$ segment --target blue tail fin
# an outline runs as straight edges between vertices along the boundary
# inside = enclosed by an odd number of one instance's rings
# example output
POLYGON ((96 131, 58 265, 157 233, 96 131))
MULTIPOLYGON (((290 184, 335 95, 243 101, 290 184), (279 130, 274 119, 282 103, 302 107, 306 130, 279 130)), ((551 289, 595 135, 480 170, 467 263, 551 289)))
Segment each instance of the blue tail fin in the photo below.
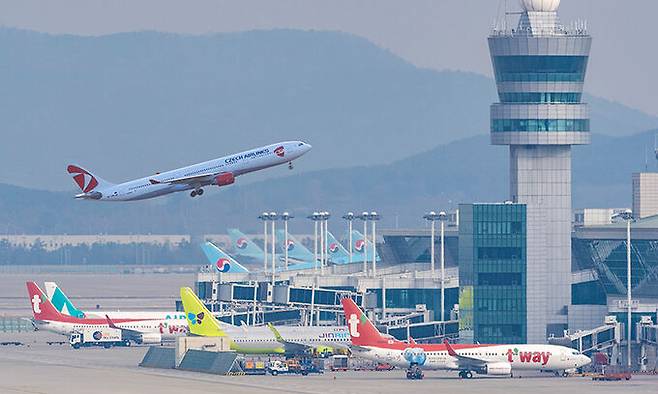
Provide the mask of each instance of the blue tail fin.
POLYGON ((85 318, 85 313, 74 306, 67 296, 61 290, 55 282, 45 282, 46 293, 51 302, 57 311, 64 315, 67 315, 78 318, 85 318))
POLYGON ((240 264, 234 259, 222 250, 210 242, 206 242, 200 245, 208 260, 215 268, 218 272, 225 273, 247 273, 250 271, 240 264))
POLYGON ((345 249, 341 243, 335 238, 331 232, 327 232, 328 240, 327 250, 330 261, 336 264, 349 264, 350 260, 349 252, 345 249))
MULTIPOLYGON (((372 242, 368 241, 364 241, 364 236, 358 230, 353 230, 352 233, 353 250, 354 254, 353 260, 354 262, 358 261, 363 262, 364 258, 367 258, 368 262, 372 260, 372 242), (366 254, 366 249, 367 251, 367 257, 366 254)), ((375 251, 376 262, 380 260, 378 253, 375 251)))
POLYGON ((264 253, 262 249, 258 246, 244 234, 240 230, 236 229, 228 229, 228 234, 231 239, 232 245, 234 249, 235 255, 258 259, 262 260, 264 257, 264 253))
MULTIPOLYGON (((301 261, 313 261, 314 257, 313 253, 308 250, 304 245, 292 236, 293 235, 288 234, 288 242, 287 246, 288 250, 288 256, 289 258, 301 261)), ((285 234, 283 230, 277 230, 277 246, 283 250, 285 246, 285 234)))

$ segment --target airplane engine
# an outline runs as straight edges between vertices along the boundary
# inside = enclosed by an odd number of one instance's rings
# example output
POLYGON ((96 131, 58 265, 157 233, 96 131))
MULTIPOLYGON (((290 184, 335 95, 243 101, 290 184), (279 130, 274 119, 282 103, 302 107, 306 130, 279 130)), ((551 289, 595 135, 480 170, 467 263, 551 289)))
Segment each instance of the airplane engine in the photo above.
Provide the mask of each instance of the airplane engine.
POLYGON ((139 337, 137 341, 138 343, 143 344, 157 344, 161 343, 162 339, 162 335, 159 333, 144 333, 139 336, 139 337))
POLYGON ((488 375, 511 375, 512 368, 510 363, 501 362, 499 363, 491 363, 486 365, 485 372, 488 375))
POLYGON ((223 173, 218 175, 215 179, 215 182, 217 186, 223 186, 233 184, 235 181, 235 177, 233 173, 227 172, 228 173, 223 173))

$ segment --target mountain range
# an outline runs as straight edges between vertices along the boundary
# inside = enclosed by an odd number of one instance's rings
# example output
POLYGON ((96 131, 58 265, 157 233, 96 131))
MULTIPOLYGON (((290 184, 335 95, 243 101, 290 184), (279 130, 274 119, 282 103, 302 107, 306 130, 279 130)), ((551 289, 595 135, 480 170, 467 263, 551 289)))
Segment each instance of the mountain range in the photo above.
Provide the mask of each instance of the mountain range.
MULTIPOLYGON (((315 149, 298 163, 297 171, 308 172, 297 178, 313 186, 311 195, 351 190, 358 194, 332 197, 356 206, 372 204, 353 174, 379 173, 367 179, 381 203, 420 186, 409 184, 422 181, 415 174, 402 171, 406 163, 433 148, 438 152, 463 146, 467 137, 484 144, 489 126, 489 105, 496 100, 495 83, 488 77, 469 73, 421 69, 358 36, 338 32, 285 30, 258 31, 191 36, 151 32, 140 32, 95 36, 52 35, 0 27, 0 87, 0 114, 3 142, 0 146, 0 182, 41 190, 69 190, 73 185, 65 171, 67 163, 76 163, 115 183, 282 140, 301 139, 311 143, 315 149)), ((586 95, 585 100, 591 103, 593 132, 623 137, 658 127, 658 119, 622 105, 586 95)), ((418 167, 416 173, 430 176, 423 187, 453 198, 502 195, 505 187, 497 187, 487 178, 483 184, 450 184, 443 172, 458 165, 477 177, 482 158, 471 154, 461 157, 445 152, 450 161, 438 163, 432 174, 418 167)), ((247 183, 288 176, 286 168, 280 168, 245 178, 233 190, 246 194, 268 190, 268 194, 285 195, 285 189, 247 188, 247 183)), ((42 212, 43 223, 56 222, 67 203, 68 194, 48 212, 42 212)), ((90 212, 85 217, 59 229, 87 232, 90 212)), ((156 202, 153 207, 177 204, 206 206, 209 202, 173 198, 171 202, 156 202)), ((178 222, 179 212, 170 212, 159 220, 178 222)), ((119 224, 107 227, 108 231, 138 231, 119 224)), ((504 148, 490 148, 492 157, 505 158, 504 148)), ((46 192, 24 191, 28 202, 46 192)), ((25 219, 27 229, 42 221, 25 219)), ((85 212, 85 204, 77 204, 75 209, 85 212)), ((115 212, 113 208, 102 208, 100 212, 115 212)), ((23 194, 22 189, 12 189, 14 194, 23 194)), ((143 218, 140 208, 135 216, 143 218)))

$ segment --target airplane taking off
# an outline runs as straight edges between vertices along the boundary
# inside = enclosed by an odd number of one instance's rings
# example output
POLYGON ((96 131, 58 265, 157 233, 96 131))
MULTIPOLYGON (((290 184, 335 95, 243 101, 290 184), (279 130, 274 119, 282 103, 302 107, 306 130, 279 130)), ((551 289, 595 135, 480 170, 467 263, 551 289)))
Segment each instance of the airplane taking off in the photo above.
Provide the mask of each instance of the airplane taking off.
POLYGON ((492 344, 459 344, 451 345, 447 340, 442 344, 417 344, 411 338, 407 344, 392 337, 382 335, 361 310, 351 299, 345 298, 341 300, 352 343, 351 350, 354 355, 367 359, 407 369, 407 379, 422 379, 423 375, 421 370, 450 370, 459 371, 459 376, 468 379, 473 378, 473 373, 502 376, 512 376, 513 371, 524 370, 544 370, 560 372, 565 376, 568 371, 582 367, 592 362, 589 358, 574 349, 562 346, 550 345, 515 344, 510 345, 492 344))
POLYGON ((189 166, 118 184, 113 184, 76 165, 68 165, 67 170, 83 193, 75 195, 75 199, 84 199, 106 201, 132 201, 152 198, 176 192, 191 190, 190 197, 200 196, 204 193, 203 187, 212 185, 221 186, 234 184, 236 176, 287 163, 292 170, 292 161, 302 156, 311 149, 311 145, 300 141, 287 141, 250 150, 189 166))

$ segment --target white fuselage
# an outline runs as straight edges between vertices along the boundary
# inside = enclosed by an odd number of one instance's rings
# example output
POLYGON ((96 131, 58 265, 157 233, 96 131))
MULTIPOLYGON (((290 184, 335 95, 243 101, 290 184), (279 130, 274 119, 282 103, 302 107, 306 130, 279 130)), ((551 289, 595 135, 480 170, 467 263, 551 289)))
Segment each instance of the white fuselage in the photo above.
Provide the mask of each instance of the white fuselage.
MULTIPOLYGON (((277 330, 286 341, 313 347, 324 346, 346 348, 351 342, 347 327, 343 326, 311 327, 295 326, 277 326, 277 330)), ((222 328, 232 339, 236 343, 242 347, 249 348, 277 348, 283 346, 276 339, 272 331, 264 326, 253 327, 249 326, 237 326, 221 322, 222 328)), ((187 332, 188 324, 184 312, 134 311, 110 311, 106 312, 90 311, 83 311, 87 317, 98 318, 104 318, 106 314, 112 319, 152 319, 163 324, 167 331, 172 327, 184 327, 187 332)))
MULTIPOLYGON (((570 348, 553 345, 493 345, 456 350, 457 354, 467 357, 480 359, 492 364, 509 364, 512 370, 549 370, 553 371, 566 370, 582 367, 590 362, 589 358, 570 348)), ((411 363, 404 357, 405 350, 390 349, 379 347, 362 346, 353 348, 353 353, 359 357, 378 362, 387 363, 402 368, 408 368, 411 363)), ((461 370, 457 358, 449 355, 447 350, 422 352, 418 346, 409 345, 410 349, 418 350, 425 355, 424 362, 417 364, 421 368, 427 370, 461 370)))
MULTIPOLYGON (((144 334, 157 334, 161 335, 162 340, 171 340, 179 336, 185 336, 188 331, 187 325, 179 321, 153 320, 138 321, 115 323, 116 327, 134 331, 144 334)), ((108 328, 110 324, 104 323, 91 324, 85 323, 73 323, 49 320, 44 321, 36 321, 35 323, 40 330, 44 330, 67 336, 83 329, 104 328, 108 328)))
POLYGON ((310 150, 310 146, 300 141, 288 141, 258 148, 223 157, 174 170, 165 172, 119 184, 93 190, 101 193, 100 201, 129 201, 147 199, 171 193, 193 189, 214 184, 214 180, 205 180, 198 183, 182 183, 172 184, 166 183, 172 180, 209 174, 231 173, 235 177, 251 172, 291 162, 310 150), (283 147, 283 151, 277 151, 279 147, 283 147), (160 182, 154 184, 153 180, 160 182))

